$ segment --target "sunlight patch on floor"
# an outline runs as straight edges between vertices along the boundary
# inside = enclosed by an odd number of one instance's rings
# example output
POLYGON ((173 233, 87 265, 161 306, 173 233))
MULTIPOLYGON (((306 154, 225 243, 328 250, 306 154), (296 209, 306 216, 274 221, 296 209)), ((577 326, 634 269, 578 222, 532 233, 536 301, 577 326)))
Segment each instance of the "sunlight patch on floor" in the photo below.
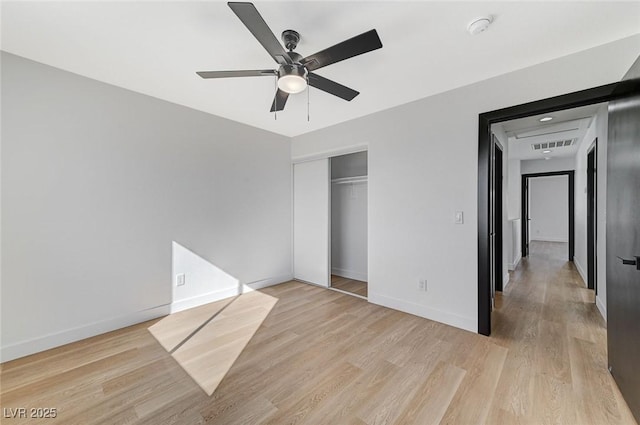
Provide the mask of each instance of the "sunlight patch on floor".
POLYGON ((167 316, 150 327, 149 331, 203 390, 209 395, 213 393, 275 305, 278 299, 258 291, 253 291, 238 296, 167 316))

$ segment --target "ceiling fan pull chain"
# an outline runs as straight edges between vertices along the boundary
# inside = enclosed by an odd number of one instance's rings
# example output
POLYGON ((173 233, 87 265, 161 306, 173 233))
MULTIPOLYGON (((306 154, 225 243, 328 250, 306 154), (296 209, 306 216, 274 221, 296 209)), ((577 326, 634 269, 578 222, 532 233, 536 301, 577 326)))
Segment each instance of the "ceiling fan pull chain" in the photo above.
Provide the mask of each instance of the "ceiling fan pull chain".
POLYGON ((307 121, 310 122, 310 92, 309 77, 307 74, 307 121))

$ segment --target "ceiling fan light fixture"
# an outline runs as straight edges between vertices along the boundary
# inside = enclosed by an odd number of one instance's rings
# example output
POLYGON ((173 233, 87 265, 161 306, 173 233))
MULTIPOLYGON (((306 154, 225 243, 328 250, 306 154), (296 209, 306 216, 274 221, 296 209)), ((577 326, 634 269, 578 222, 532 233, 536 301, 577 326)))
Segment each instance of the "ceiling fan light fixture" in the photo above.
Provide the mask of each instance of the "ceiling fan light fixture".
POLYGON ((307 69, 303 66, 294 64, 292 65, 287 64, 280 67, 278 74, 279 78, 277 84, 279 89, 290 94, 295 94, 304 91, 307 87, 307 69))

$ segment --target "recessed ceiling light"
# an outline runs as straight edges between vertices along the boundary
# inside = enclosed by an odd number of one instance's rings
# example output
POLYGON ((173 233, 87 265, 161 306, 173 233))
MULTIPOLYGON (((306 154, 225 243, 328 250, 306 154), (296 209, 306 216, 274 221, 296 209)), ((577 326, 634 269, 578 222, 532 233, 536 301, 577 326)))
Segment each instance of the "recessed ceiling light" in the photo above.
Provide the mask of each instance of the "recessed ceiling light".
POLYGON ((544 151, 541 153, 546 154, 553 152, 550 150, 542 150, 544 151))
POLYGON ((551 158, 549 157, 544 157, 544 160, 548 160, 551 158))
POLYGON ((539 119, 540 122, 545 122, 550 121, 554 118, 550 116, 546 116, 539 119))

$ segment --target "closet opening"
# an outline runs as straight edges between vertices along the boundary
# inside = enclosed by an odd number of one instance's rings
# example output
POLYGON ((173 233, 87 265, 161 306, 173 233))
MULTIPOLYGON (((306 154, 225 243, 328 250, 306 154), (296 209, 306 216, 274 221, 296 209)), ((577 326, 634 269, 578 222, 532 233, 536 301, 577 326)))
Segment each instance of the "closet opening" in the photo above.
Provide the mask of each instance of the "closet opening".
POLYGON ((330 268, 331 274, 330 287, 335 290, 366 299, 368 295, 368 270, 367 253, 368 215, 367 211, 368 201, 368 178, 367 151, 363 151, 330 158, 331 187, 330 192, 330 268))

